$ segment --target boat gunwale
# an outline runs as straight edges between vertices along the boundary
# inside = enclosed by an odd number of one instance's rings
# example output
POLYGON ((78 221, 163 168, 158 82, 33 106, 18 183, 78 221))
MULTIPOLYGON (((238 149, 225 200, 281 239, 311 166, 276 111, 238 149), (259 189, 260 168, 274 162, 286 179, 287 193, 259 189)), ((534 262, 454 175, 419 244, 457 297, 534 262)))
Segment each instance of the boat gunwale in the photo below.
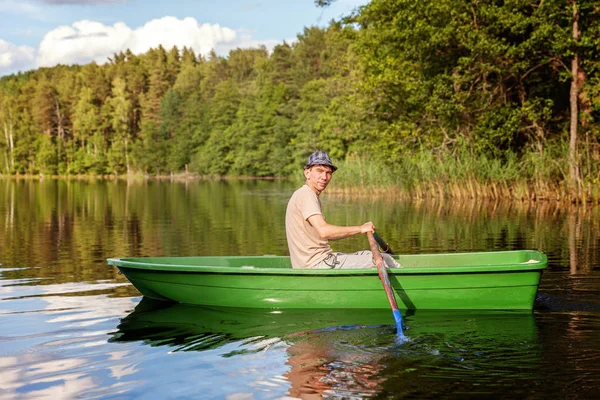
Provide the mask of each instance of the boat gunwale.
MULTIPOLYGON (((107 258, 107 264, 120 268, 153 271, 188 273, 211 273, 215 274, 224 273, 230 274, 281 275, 316 276, 377 275, 377 268, 345 269, 311 269, 275 268, 277 267, 262 268, 254 266, 226 266, 167 264, 143 262, 143 259, 154 260, 158 258, 202 258, 198 257, 132 257, 128 258, 107 258), (127 259, 134 259, 137 261, 131 261, 127 259)), ((543 253, 536 250, 518 250, 515 252, 529 251, 539 256, 535 263, 479 264, 481 265, 462 266, 458 265, 454 266, 429 267, 425 266, 398 268, 392 268, 388 271, 394 275, 449 274, 520 272, 540 271, 547 267, 547 256, 543 253)), ((483 255, 502 252, 480 252, 476 253, 436 253, 437 256, 449 255, 454 256, 458 254, 483 255)), ((230 258, 262 257, 260 256, 222 256, 230 258)), ((269 256, 273 257, 286 257, 284 256, 269 256)), ((213 258, 212 255, 205 258, 213 258)))

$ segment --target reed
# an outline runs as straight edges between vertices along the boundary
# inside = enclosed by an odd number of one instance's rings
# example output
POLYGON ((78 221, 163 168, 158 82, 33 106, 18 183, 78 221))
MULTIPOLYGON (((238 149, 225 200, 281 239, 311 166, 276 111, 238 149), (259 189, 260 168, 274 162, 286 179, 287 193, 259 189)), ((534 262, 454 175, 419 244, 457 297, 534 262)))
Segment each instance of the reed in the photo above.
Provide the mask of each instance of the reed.
POLYGON ((421 199, 430 198, 477 199, 509 199, 523 201, 563 201, 577 203, 600 203, 600 184, 597 179, 586 179, 584 184, 579 187, 571 184, 565 172, 566 160, 550 151, 542 153, 530 152, 519 157, 511 153, 504 155, 502 159, 473 154, 465 150, 435 154, 424 150, 393 163, 378 159, 352 156, 339 163, 339 169, 335 174, 335 184, 330 186, 327 192, 358 196, 368 196, 381 194, 392 195, 396 197, 421 199))

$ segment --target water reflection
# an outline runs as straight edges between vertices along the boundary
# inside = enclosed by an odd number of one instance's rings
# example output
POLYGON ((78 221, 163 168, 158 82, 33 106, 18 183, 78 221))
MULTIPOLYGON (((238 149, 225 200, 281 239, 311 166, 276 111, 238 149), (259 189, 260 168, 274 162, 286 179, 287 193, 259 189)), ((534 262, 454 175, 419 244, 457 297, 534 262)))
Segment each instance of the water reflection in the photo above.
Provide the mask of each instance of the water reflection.
MULTIPOLYGON (((337 309, 292 309, 280 310, 237 308, 216 308, 158 302, 144 297, 132 313, 122 319, 114 336, 111 341, 123 342, 140 340, 149 345, 170 346, 172 351, 205 350, 240 340, 249 339, 255 344, 260 343, 267 347, 274 343, 265 339, 280 339, 324 328, 349 326, 353 327, 378 325, 389 323, 390 313, 386 310, 356 310, 350 311, 337 309)), ((258 351, 265 349, 253 346, 258 351)))
POLYGON ((169 305, 144 298, 129 315, 122 319, 110 341, 114 343, 140 342, 153 347, 162 347, 164 352, 203 352, 216 349, 223 358, 230 358, 284 351, 286 371, 269 377, 269 381, 287 382, 287 394, 294 397, 327 396, 374 396, 382 391, 386 381, 400 372, 411 373, 416 363, 428 362, 427 374, 431 377, 441 374, 461 380, 478 368, 495 368, 498 374, 513 369, 517 363, 525 362, 531 364, 539 354, 536 323, 532 313, 487 312, 413 312, 405 316, 410 341, 401 345, 396 342, 392 316, 388 310, 274 310, 234 308, 210 308, 177 304, 169 305))
MULTIPOLYGON (((0 383, 2 398, 43 397, 75 397, 142 398, 150 394, 160 398, 276 398, 297 393, 336 397, 463 398, 467 397, 546 398, 593 398, 599 384, 600 344, 596 339, 600 326, 600 207, 576 207, 552 203, 405 201, 383 198, 352 199, 325 194, 322 200, 330 223, 354 224, 373 219, 379 232, 400 253, 538 249, 550 257, 532 314, 413 313, 405 316, 410 342, 397 346, 391 314, 381 309, 381 314, 325 310, 265 315, 247 310, 222 310, 179 307, 143 310, 138 292, 104 260, 114 256, 233 255, 287 254, 283 216, 288 196, 296 189, 296 183, 253 181, 226 182, 84 181, 0 179, 0 383)), ((333 243, 335 251, 355 251, 367 246, 364 236, 333 243)))
MULTIPOLYGON (((120 298, 108 299, 103 295, 67 296, 46 292, 44 296, 19 296, 18 300, 4 297, 0 311, 0 345, 3 350, 0 356, 0 385, 3 399, 31 397, 48 398, 72 398, 112 392, 110 380, 98 379, 108 371, 125 371, 130 367, 126 361, 118 361, 124 357, 122 350, 105 348, 107 334, 115 327, 115 313, 126 312, 133 306, 130 298, 120 298)), ((36 290, 37 294, 44 294, 44 291, 36 290)))

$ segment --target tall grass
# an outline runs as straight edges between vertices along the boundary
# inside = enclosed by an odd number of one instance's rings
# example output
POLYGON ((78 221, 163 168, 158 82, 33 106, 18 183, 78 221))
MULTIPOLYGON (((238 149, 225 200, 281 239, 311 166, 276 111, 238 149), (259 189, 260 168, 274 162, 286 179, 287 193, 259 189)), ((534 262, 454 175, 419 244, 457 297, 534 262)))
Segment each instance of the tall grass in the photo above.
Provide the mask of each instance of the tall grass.
POLYGON ((494 158, 481 154, 474 154, 464 148, 452 153, 448 151, 435 154, 424 149, 404 158, 400 162, 393 164, 380 159, 360 157, 349 157, 339 164, 339 170, 335 173, 334 180, 328 191, 360 196, 383 192, 395 196, 410 198, 502 199, 531 200, 551 200, 577 202, 587 201, 600 202, 600 186, 597 180, 587 179, 581 189, 574 189, 568 180, 568 165, 565 152, 548 150, 543 152, 532 151, 519 156, 513 153, 505 153, 502 159, 494 158))

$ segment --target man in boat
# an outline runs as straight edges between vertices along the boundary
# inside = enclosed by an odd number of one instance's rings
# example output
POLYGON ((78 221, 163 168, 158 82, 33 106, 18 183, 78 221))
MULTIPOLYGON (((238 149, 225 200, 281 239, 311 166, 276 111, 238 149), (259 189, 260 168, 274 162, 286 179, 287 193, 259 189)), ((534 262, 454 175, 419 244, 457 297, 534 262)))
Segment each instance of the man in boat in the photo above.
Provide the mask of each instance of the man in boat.
MULTIPOLYGON (((326 153, 322 151, 317 151, 309 156, 308 163, 304 166, 305 184, 293 194, 288 203, 286 213, 286 234, 293 268, 317 268, 322 269, 355 268, 365 268, 376 267, 371 251, 360 251, 352 254, 333 252, 329 244, 329 240, 337 240, 360 234, 375 233, 375 225, 370 221, 358 226, 340 226, 329 224, 323 217, 319 195, 325 190, 337 168, 326 153)), ((398 268, 401 266, 388 254, 382 254, 387 267, 398 268)))

